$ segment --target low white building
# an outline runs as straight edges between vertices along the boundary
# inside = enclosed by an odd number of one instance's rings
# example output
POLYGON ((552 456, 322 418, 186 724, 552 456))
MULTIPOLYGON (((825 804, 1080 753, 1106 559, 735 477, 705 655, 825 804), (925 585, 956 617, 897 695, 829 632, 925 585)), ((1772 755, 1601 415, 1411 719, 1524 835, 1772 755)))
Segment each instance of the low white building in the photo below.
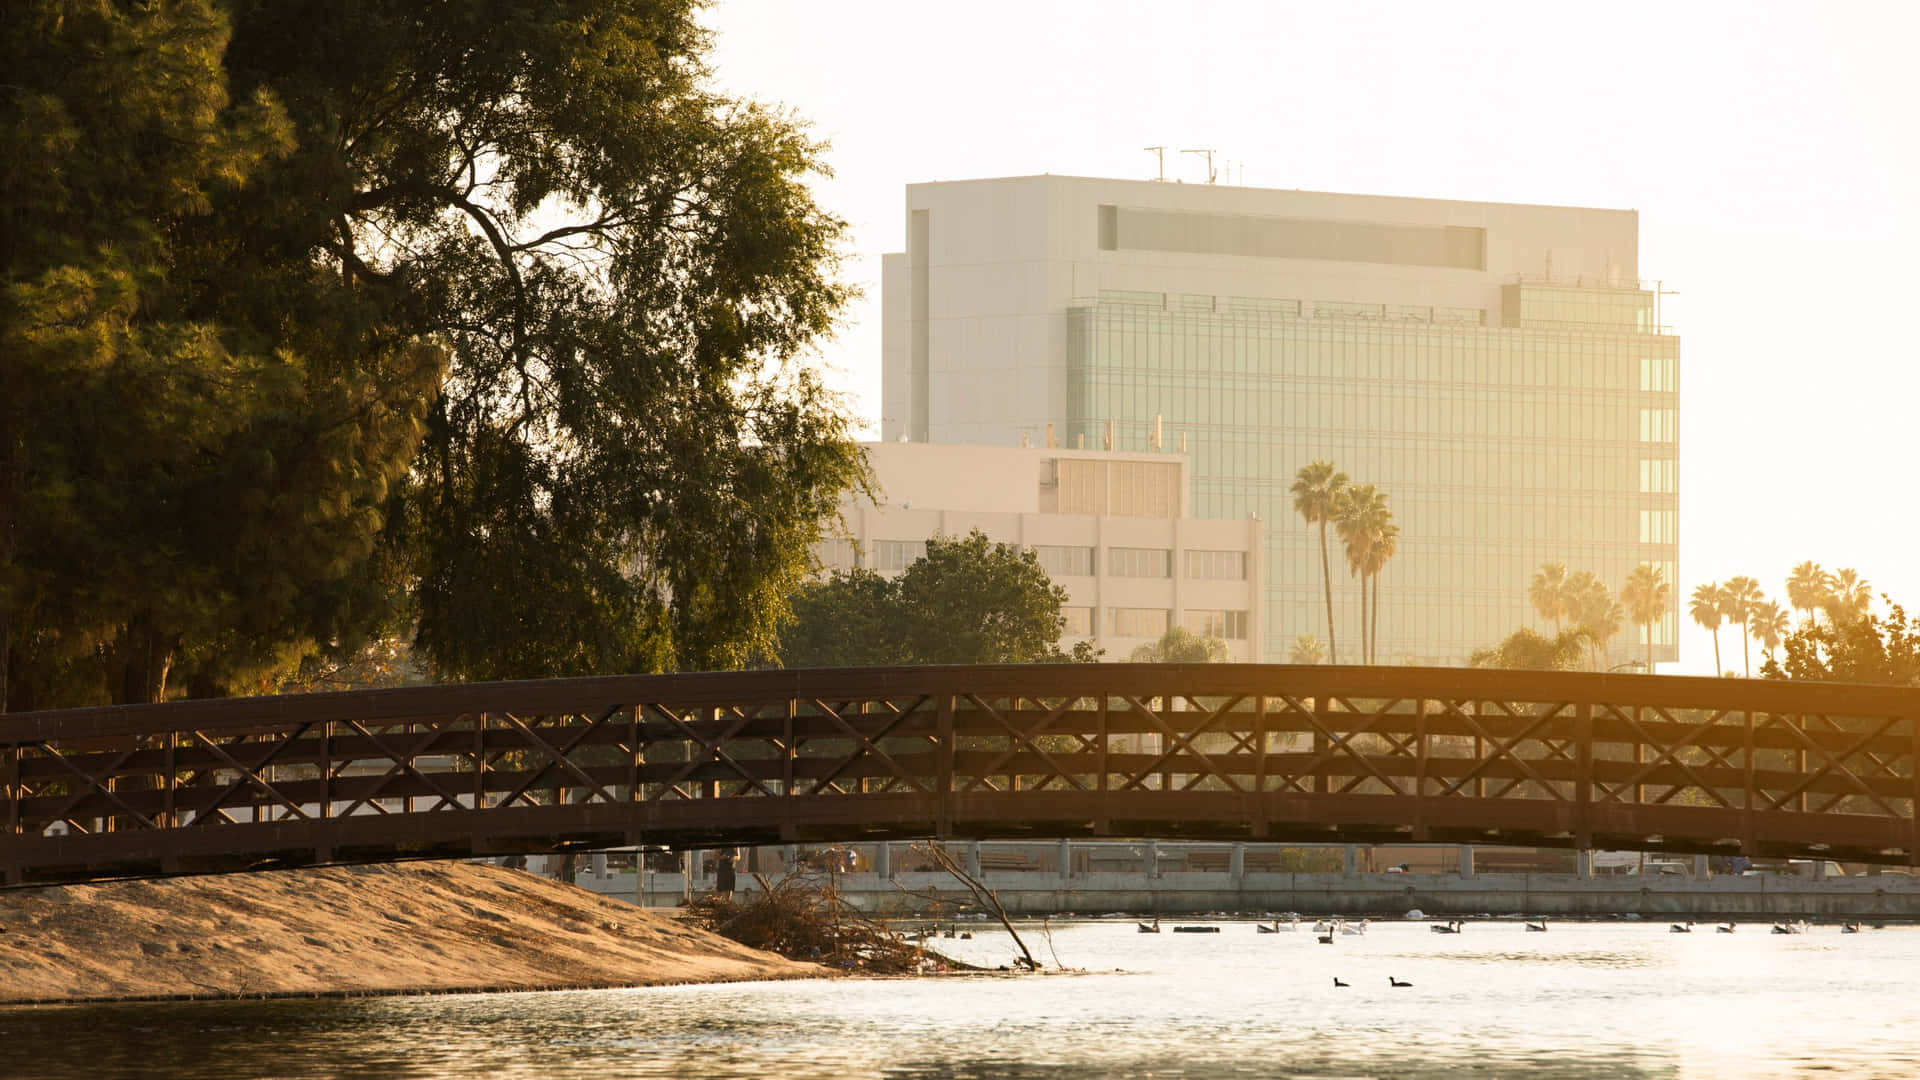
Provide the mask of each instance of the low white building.
POLYGON ((964 537, 976 528, 992 540, 1032 548, 1056 584, 1069 590, 1061 648, 1089 639, 1111 660, 1122 660, 1175 625, 1225 640, 1230 661, 1258 661, 1265 647, 1260 622, 1264 533, 1259 519, 1217 520, 1188 518, 1189 467, 1186 456, 1161 452, 1125 453, 1034 447, 1004 447, 893 442, 866 445, 879 487, 875 500, 851 496, 843 505, 844 537, 825 541, 815 551, 823 570, 863 567, 892 577, 920 557, 930 536, 964 537))

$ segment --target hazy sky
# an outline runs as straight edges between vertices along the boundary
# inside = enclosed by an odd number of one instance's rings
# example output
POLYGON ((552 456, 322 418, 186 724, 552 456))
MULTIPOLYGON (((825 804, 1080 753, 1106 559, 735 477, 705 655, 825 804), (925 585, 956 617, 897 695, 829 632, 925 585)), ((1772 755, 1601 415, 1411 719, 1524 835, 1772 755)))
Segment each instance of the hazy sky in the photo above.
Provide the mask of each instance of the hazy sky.
MULTIPOLYGON (((820 200, 852 225, 851 276, 868 291, 824 357, 877 436, 880 401, 879 254, 902 249, 906 183, 1041 173, 1152 179, 1156 164, 1140 147, 1213 148, 1233 181, 1259 187, 1638 209, 1641 276, 1666 282, 1665 318, 1682 336, 1680 590, 1746 572, 1784 606, 1785 573, 1802 558, 1855 569, 1909 608, 1920 607, 1920 324, 1920 68, 1910 54, 1920 35, 1920 3, 1534 3, 1022 2, 916 3, 911 0, 720 0, 708 14, 721 88, 798 110, 832 146, 820 200)), ((1705 631, 1683 620, 1681 672, 1711 673, 1713 653, 1705 631)), ((1167 176, 1204 181, 1200 159, 1168 152, 1167 176)), ((1738 668, 1738 641, 1724 630, 1721 645, 1738 668)))

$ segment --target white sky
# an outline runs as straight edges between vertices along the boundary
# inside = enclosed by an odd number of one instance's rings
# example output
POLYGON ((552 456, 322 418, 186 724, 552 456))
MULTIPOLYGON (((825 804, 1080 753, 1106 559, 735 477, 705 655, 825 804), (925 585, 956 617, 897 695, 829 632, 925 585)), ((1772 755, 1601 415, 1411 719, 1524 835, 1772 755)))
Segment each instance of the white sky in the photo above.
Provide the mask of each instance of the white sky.
MULTIPOLYGON (((1920 483, 1914 476, 1920 428, 1920 213, 1919 3, 1432 3, 984 0, 934 5, 902 0, 720 0, 705 19, 718 32, 713 60, 722 90, 794 108, 833 146, 818 198, 852 225, 850 276, 867 291, 824 357, 877 436, 880 401, 879 254, 902 249, 906 183, 1041 173, 1152 179, 1156 165, 1143 146, 1210 147, 1247 186, 1638 209, 1641 277, 1666 281, 1665 319, 1682 335, 1680 590, 1746 572, 1784 605, 1784 574, 1802 558, 1855 569, 1908 608, 1920 607, 1920 483)), ((1683 619, 1681 672, 1712 673, 1708 635, 1683 619)), ((1167 176, 1204 181, 1204 164, 1169 151, 1167 176)), ((1738 640, 1723 630, 1722 645, 1738 667, 1738 640)))

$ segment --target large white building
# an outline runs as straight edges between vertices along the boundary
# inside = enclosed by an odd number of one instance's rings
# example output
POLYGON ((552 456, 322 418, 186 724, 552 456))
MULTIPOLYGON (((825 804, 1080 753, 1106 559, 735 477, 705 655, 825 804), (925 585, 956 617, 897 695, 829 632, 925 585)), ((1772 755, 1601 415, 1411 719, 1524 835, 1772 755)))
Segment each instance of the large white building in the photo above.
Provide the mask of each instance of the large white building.
MULTIPOLYGON (((1658 324, 1658 291, 1639 282, 1635 212, 1042 176, 911 185, 907 190, 907 251, 884 257, 884 438, 1004 446, 1043 441, 1050 426, 1066 447, 1148 451, 1163 421, 1167 446, 1188 441, 1192 512, 1202 517, 1267 522, 1262 659, 1280 660, 1297 633, 1327 634, 1317 536, 1293 512, 1287 490, 1298 468, 1320 458, 1388 492, 1401 532, 1398 554, 1382 573, 1379 661, 1451 663, 1537 619, 1525 597, 1531 573, 1549 560, 1592 573, 1617 593, 1635 565, 1649 563, 1677 582, 1677 339, 1658 324)), ((1341 661, 1355 659, 1360 596, 1334 552, 1341 661)), ((1651 629, 1654 660, 1675 660, 1678 596, 1651 629)), ((1609 644, 1609 663, 1644 655, 1643 630, 1627 623, 1609 644)))
POLYGON ((892 442, 866 446, 878 484, 875 500, 849 496, 842 509, 843 536, 819 544, 815 552, 824 569, 862 567, 892 576, 924 554, 927 537, 963 537, 977 529, 995 541, 1031 548, 1054 581, 1069 592, 1062 648, 1089 639, 1111 660, 1122 660, 1175 625, 1225 640, 1231 660, 1253 660, 1264 653, 1257 608, 1262 589, 1263 524, 1258 519, 1200 520, 1186 514, 1190 485, 1185 457, 1163 453, 1106 453, 1042 447, 996 447, 892 442))

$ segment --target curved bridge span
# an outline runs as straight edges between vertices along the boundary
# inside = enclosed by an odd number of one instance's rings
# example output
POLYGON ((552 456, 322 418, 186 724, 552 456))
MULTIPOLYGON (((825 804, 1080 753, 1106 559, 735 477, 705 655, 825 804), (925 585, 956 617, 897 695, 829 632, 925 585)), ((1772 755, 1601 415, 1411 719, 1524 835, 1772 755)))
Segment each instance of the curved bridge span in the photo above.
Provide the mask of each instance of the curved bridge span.
POLYGON ((649 843, 696 846, 933 837, 1006 838, 1113 836, 1311 842, 1438 842, 1789 855, 1920 865, 1920 689, 1647 676, 1403 668, 1097 664, 742 672, 503 683, 48 712, 0 717, 0 871, 9 885, 314 864, 549 851, 649 843))

